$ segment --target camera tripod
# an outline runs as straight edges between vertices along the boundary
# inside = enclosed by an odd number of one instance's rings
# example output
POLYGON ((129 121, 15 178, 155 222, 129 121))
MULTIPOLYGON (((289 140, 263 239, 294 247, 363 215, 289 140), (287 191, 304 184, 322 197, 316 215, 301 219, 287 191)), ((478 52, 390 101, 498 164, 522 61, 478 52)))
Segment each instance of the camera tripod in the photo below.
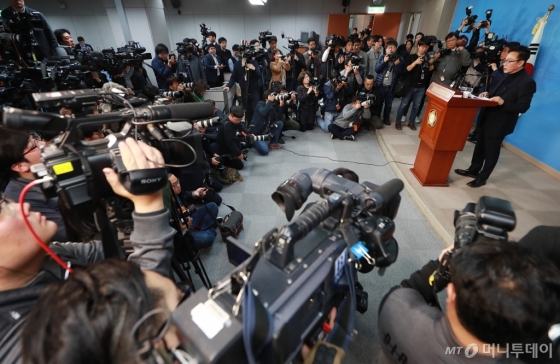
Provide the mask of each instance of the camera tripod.
POLYGON ((185 75, 186 80, 184 81, 189 82, 196 82, 193 71, 192 70, 190 62, 188 58, 190 55, 189 53, 186 57, 184 54, 181 54, 180 57, 181 72, 185 75))

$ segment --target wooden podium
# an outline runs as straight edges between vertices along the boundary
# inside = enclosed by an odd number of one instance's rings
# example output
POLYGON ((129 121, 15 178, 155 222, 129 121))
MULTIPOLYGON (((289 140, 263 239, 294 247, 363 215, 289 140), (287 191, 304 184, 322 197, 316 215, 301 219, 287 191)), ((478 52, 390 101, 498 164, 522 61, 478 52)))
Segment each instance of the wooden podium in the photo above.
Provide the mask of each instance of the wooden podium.
POLYGON ((479 108, 497 106, 496 102, 483 99, 471 98, 463 98, 461 92, 436 83, 432 83, 427 91, 429 100, 419 134, 421 140, 415 162, 411 172, 423 186, 448 186, 447 180, 457 152, 463 150, 474 120, 479 108))

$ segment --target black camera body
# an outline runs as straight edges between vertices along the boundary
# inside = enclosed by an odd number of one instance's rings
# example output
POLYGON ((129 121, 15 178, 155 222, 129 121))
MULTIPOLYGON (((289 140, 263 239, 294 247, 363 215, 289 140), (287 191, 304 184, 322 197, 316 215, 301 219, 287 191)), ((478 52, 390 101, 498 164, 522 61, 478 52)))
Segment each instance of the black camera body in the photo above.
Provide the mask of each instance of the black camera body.
POLYGON ((373 94, 368 93, 364 91, 362 91, 357 93, 358 99, 362 102, 362 106, 365 106, 366 104, 370 104, 368 105, 372 106, 374 105, 376 100, 376 96, 373 94))
POLYGON ((466 32, 470 32, 471 31, 471 27, 476 21, 478 17, 477 15, 471 15, 473 6, 472 5, 467 7, 465 9, 467 17, 466 16, 467 22, 467 24, 466 24, 468 27, 466 32))
POLYGON ((264 31, 260 31, 259 34, 258 38, 259 42, 263 48, 266 47, 266 44, 268 40, 272 38, 272 32, 266 30, 264 31))
POLYGON ((326 170, 311 168, 297 173, 280 185, 272 197, 285 212, 288 220, 292 219, 294 211, 302 207, 311 191, 321 195, 323 200, 308 206, 300 216, 280 230, 273 229, 257 242, 254 249, 248 249, 234 239, 227 239, 228 257, 237 268, 210 291, 200 290, 173 311, 172 318, 179 330, 182 343, 189 354, 203 363, 223 364, 228 363, 266 362, 272 364, 289 363, 296 359, 304 342, 312 346, 318 339, 328 314, 333 307, 338 307, 337 325, 328 341, 345 348, 353 330, 355 311, 365 312, 359 301, 368 300, 357 280, 357 271, 370 272, 374 266, 386 267, 394 262, 398 254, 398 246, 393 237, 395 226, 393 221, 398 207, 399 193, 403 187, 402 180, 393 180, 380 187, 367 182, 360 184, 344 179, 326 170))
POLYGON ((389 60, 389 62, 395 62, 398 58, 399 57, 397 53, 390 53, 392 54, 388 54, 389 60))
POLYGON ((362 59, 360 56, 352 52, 345 55, 345 57, 346 61, 351 60, 351 62, 353 66, 357 66, 361 65, 362 59))
POLYGON ((193 54, 197 54, 203 51, 203 50, 199 45, 195 39, 190 38, 185 41, 176 43, 177 47, 177 50, 178 54, 187 55, 193 54))
POLYGON ((331 42, 331 51, 333 51, 335 46, 342 46, 344 42, 344 38, 341 37, 334 34, 330 34, 332 35, 327 36, 325 42, 327 48, 329 46, 329 42, 331 42))

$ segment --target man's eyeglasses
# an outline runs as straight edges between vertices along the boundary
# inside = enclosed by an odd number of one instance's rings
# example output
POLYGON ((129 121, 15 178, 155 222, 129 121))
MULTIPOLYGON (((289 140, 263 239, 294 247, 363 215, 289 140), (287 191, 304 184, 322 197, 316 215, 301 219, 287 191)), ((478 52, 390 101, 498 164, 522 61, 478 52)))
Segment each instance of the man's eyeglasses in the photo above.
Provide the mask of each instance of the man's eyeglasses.
POLYGON ((14 215, 15 214, 15 210, 11 204, 11 200, 7 198, 3 192, 0 192, 0 216, 5 217, 10 217, 14 215))
POLYGON ((510 64, 515 62, 519 62, 519 60, 516 60, 506 59, 502 62, 510 64))
POLYGON ((42 137, 39 134, 35 133, 31 132, 33 133, 30 133, 30 142, 34 143, 33 144, 33 145, 29 150, 22 154, 24 156, 31 152, 35 149, 40 147, 42 141, 42 137))

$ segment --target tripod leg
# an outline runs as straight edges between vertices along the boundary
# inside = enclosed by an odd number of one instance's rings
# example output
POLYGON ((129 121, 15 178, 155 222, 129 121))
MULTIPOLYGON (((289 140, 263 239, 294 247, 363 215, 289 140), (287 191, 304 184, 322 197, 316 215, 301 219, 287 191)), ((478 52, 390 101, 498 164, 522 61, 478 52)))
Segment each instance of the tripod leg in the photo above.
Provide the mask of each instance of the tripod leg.
POLYGON ((173 257, 171 262, 171 266, 173 271, 177 276, 179 278, 179 282, 186 282, 191 283, 191 284, 193 287, 193 291, 195 291, 194 286, 192 283, 192 279, 188 271, 186 272, 181 268, 181 264, 179 263, 175 257, 173 257))
POLYGON ((209 289, 212 287, 208 276, 207 275, 203 265, 199 257, 198 259, 193 260, 192 263, 195 273, 198 275, 202 282, 205 287, 209 289))

